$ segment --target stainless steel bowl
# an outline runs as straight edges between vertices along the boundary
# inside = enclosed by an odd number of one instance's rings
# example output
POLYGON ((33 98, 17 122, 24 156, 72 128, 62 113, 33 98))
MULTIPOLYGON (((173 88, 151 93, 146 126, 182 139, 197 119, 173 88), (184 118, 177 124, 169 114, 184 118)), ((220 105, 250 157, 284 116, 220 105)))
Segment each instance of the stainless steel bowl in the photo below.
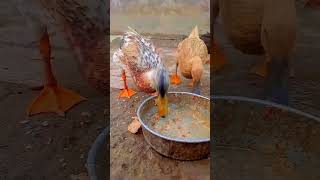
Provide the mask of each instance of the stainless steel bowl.
MULTIPOLYGON (((150 112, 156 108, 154 101, 156 97, 154 96, 146 99, 139 107, 137 111, 137 115, 142 126, 143 135, 152 148, 161 154, 168 157, 181 160, 196 160, 206 158, 210 155, 210 135, 207 137, 196 138, 192 137, 183 138, 171 137, 167 135, 160 133, 151 126, 148 121, 150 121, 147 116, 149 116, 150 112)), ((168 92, 169 105, 179 104, 180 107, 193 106, 195 105, 203 110, 205 115, 210 119, 210 99, 206 97, 186 92, 168 92)), ((179 111, 179 107, 178 109, 174 109, 174 111, 179 111)))

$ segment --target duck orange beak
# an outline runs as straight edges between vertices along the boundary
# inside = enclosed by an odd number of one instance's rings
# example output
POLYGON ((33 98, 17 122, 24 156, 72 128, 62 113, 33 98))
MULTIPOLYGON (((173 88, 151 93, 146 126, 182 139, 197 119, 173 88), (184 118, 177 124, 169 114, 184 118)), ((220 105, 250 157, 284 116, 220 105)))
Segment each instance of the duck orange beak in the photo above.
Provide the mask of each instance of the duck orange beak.
POLYGON ((163 97, 160 95, 159 95, 157 100, 158 112, 159 116, 161 117, 165 117, 168 113, 168 97, 166 95, 163 97))

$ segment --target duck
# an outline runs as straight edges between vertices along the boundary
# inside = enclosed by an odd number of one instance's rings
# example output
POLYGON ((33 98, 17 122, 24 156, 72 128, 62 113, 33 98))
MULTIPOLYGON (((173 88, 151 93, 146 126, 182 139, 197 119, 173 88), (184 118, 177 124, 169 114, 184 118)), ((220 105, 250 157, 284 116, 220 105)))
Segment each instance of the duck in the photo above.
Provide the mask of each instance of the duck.
POLYGON ((263 95, 265 100, 288 106, 289 104, 289 78, 295 76, 293 65, 293 56, 296 48, 297 32, 297 23, 296 6, 294 0, 281 0, 283 1, 271 0, 266 1, 264 0, 253 1, 247 0, 219 0, 213 2, 211 5, 212 14, 211 19, 211 28, 214 32, 214 25, 219 16, 223 19, 222 24, 225 33, 234 48, 240 51, 244 54, 264 56, 264 61, 258 63, 250 69, 249 73, 258 75, 265 78, 265 84, 263 90, 263 95))
MULTIPOLYGON (((63 87, 58 81, 53 72, 51 61, 54 55, 51 39, 48 28, 51 24, 63 33, 66 41, 75 57, 74 59, 78 61, 80 71, 84 80, 92 87, 105 96, 109 95, 109 84, 108 80, 109 72, 109 47, 105 37, 108 32, 107 5, 105 1, 95 1, 90 3, 74 1, 59 1, 59 3, 48 1, 44 2, 35 0, 13 0, 13 3, 34 33, 35 40, 38 44, 40 54, 43 65, 44 74, 43 77, 44 81, 43 84, 31 89, 36 90, 41 90, 40 94, 31 101, 27 108, 26 112, 29 117, 40 113, 55 113, 61 116, 65 116, 66 112, 77 105, 86 100, 86 98, 82 96, 74 90, 63 87)), ((60 69, 65 67, 56 67, 60 69)))
POLYGON ((204 65, 210 61, 209 59, 208 50, 206 45, 203 40, 199 36, 198 28, 196 25, 190 34, 190 35, 178 44, 177 50, 176 63, 175 74, 171 75, 171 83, 177 85, 181 83, 181 80, 178 74, 178 67, 183 77, 188 79, 192 79, 189 85, 193 88, 192 92, 196 94, 200 94, 200 84, 204 69, 204 65))
POLYGON ((121 76, 124 83, 124 87, 119 94, 119 98, 130 98, 136 93, 133 89, 129 88, 126 79, 126 75, 128 71, 132 77, 135 84, 139 90, 143 92, 152 94, 157 96, 157 104, 158 108, 159 116, 164 117, 168 114, 168 97, 167 95, 170 84, 170 80, 168 71, 157 50, 154 45, 149 38, 144 37, 138 33, 132 27, 128 27, 129 30, 125 33, 121 39, 120 46, 114 53, 112 57, 113 62, 120 65, 122 75, 121 76))

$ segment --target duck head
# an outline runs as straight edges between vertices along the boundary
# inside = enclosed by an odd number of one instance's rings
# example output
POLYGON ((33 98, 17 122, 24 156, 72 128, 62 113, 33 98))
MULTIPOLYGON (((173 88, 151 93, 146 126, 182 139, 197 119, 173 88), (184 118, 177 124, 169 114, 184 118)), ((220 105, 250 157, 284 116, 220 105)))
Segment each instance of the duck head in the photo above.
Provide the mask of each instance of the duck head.
POLYGON ((158 112, 160 117, 165 117, 168 113, 168 95, 167 97, 170 82, 169 78, 169 74, 167 70, 163 64, 162 63, 158 65, 158 66, 153 73, 152 84, 153 86, 156 90, 158 94, 157 100, 158 112))

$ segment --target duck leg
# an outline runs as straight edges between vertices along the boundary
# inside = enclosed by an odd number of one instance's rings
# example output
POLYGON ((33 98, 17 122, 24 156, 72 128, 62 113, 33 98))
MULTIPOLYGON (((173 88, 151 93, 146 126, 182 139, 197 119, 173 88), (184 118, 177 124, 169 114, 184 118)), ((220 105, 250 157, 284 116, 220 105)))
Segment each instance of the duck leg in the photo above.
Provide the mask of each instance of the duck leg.
POLYGON ((170 80, 171 80, 171 84, 173 84, 177 85, 181 83, 181 81, 180 77, 179 77, 177 72, 178 70, 179 63, 177 59, 176 64, 175 74, 171 75, 170 80))
POLYGON ((192 85, 193 89, 192 92, 196 94, 200 95, 201 89, 201 80, 203 73, 204 69, 201 58, 197 56, 196 56, 192 58, 192 68, 191 72, 192 78, 192 82, 188 85, 192 85))
POLYGON ((44 67, 46 80, 45 84, 39 96, 35 98, 28 108, 27 113, 28 115, 32 115, 40 113, 46 113, 51 112, 56 113, 64 117, 66 111, 72 107, 85 99, 85 98, 70 90, 64 88, 59 85, 58 84, 53 74, 50 59, 51 61, 51 47, 47 30, 45 29, 40 39, 40 48, 39 46, 41 56, 44 63, 44 67))
MULTIPOLYGON (((267 63, 267 67, 268 71, 267 72, 266 85, 265 94, 266 100, 268 100, 274 102, 278 104, 287 105, 289 104, 288 87, 288 83, 290 74, 288 66, 288 61, 290 61, 286 58, 282 58, 278 59, 273 58, 272 60, 267 63)), ((264 113, 264 118, 267 119, 272 119, 273 115, 278 113, 282 111, 281 110, 277 108, 271 107, 267 107, 264 113)))
POLYGON ((124 82, 124 87, 121 91, 119 95, 119 98, 122 97, 132 98, 130 97, 133 96, 136 92, 128 87, 126 79, 126 75, 125 70, 122 70, 122 78, 124 82))
POLYGON ((191 82, 193 83, 193 88, 192 93, 194 93, 198 95, 202 94, 201 93, 201 82, 199 81, 195 81, 191 82))

